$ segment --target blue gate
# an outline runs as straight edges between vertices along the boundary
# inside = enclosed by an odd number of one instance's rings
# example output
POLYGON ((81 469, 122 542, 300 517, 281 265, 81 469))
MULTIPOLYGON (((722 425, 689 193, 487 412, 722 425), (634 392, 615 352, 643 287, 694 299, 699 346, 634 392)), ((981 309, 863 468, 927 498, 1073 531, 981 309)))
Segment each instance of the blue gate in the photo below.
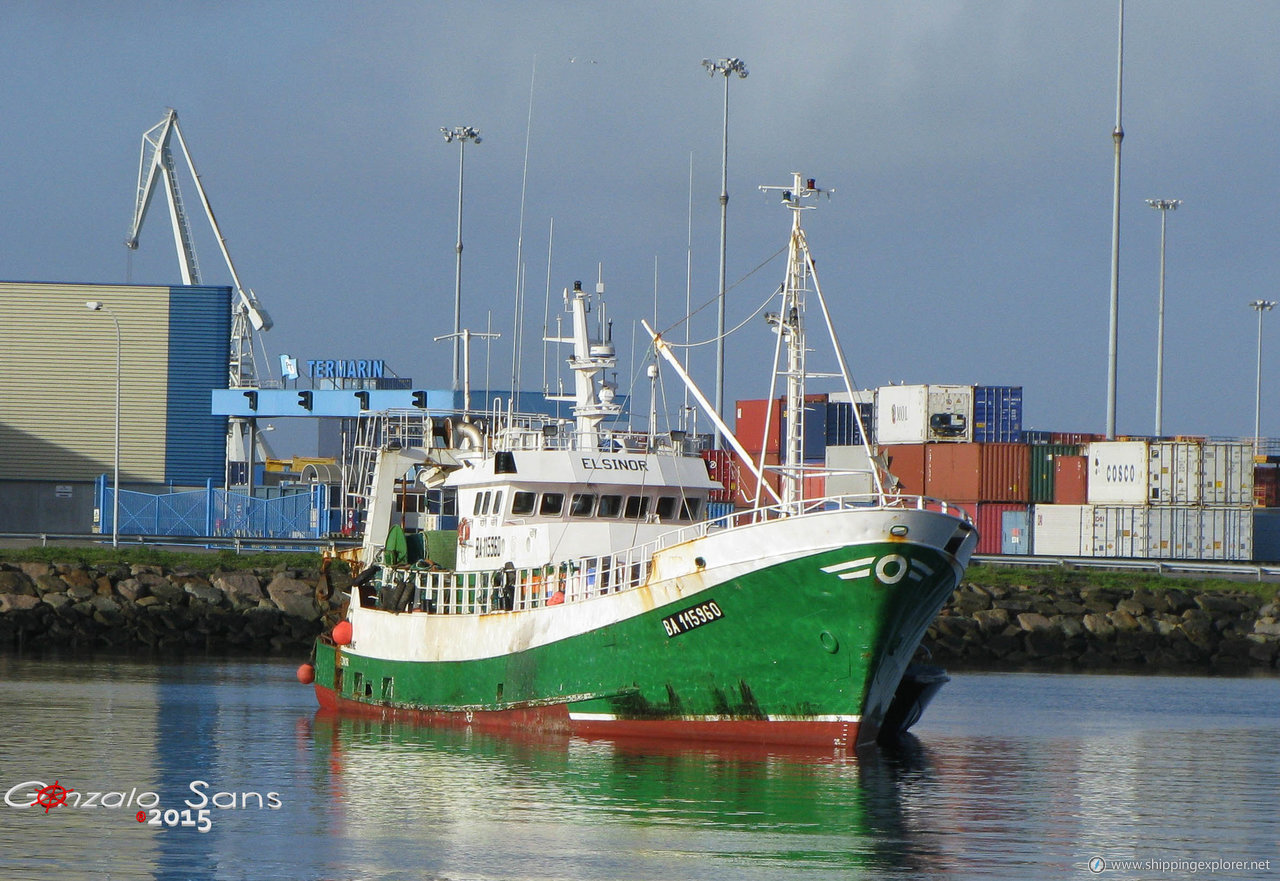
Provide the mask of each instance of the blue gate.
MULTIPOLYGON (((221 536, 255 538, 321 538, 326 535, 332 519, 325 503, 325 486, 319 485, 298 493, 272 498, 261 498, 215 488, 210 480, 204 489, 154 494, 121 489, 119 501, 119 534, 163 536, 221 536)), ((99 516, 99 533, 112 533, 113 488, 104 474, 97 481, 95 503, 99 516)))

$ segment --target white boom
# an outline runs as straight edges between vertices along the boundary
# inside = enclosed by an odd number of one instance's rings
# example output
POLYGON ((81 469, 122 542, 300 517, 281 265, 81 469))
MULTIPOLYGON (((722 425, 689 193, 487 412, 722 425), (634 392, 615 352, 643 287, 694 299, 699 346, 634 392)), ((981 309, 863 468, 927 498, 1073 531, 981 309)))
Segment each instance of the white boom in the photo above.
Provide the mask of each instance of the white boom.
POLYGON ((229 388, 255 388, 260 385, 253 345, 254 332, 271 330, 273 322, 252 291, 243 288, 180 129, 176 111, 169 107, 163 120, 143 135, 133 224, 125 245, 132 250, 137 250, 139 235, 158 181, 163 180, 184 285, 199 285, 201 280, 188 222, 175 173, 171 141, 176 136, 207 217, 232 278, 236 296, 232 317, 229 388))

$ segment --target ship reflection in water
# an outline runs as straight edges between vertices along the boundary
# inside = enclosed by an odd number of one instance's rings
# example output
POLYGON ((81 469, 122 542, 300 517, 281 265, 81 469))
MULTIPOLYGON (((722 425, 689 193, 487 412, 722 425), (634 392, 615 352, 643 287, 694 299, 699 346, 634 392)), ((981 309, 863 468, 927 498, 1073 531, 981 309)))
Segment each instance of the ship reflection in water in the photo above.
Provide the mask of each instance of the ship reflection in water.
POLYGON ((872 751, 871 756, 783 748, 704 744, 684 747, 670 741, 590 740, 574 737, 515 738, 318 713, 313 722, 317 758, 326 761, 332 798, 328 824, 343 830, 344 852, 355 865, 391 870, 415 851, 424 869, 444 876, 511 877, 516 865, 521 878, 775 878, 791 872, 833 872, 849 876, 929 875, 937 868, 904 817, 902 793, 930 776, 927 752, 911 737, 893 751, 872 751))
MULTIPOLYGON (((848 754, 573 738, 531 739, 315 714, 312 692, 294 681, 295 662, 21 658, 0 654, 0 767, 7 804, 0 804, 0 878, 329 879, 336 881, 519 879, 586 881, 840 879, 1077 879, 1090 876, 1090 860, 1271 861, 1270 868, 1211 873, 1215 877, 1264 878, 1280 870, 1275 720, 1280 717, 1280 676, 1254 678, 999 674, 955 674, 902 751, 848 754), (90 792, 153 793, 176 821, 190 802, 221 792, 208 830, 136 821, 137 806, 26 808, 36 787, 56 781, 84 800, 90 792)), ((1170 872, 1116 872, 1106 877, 1161 878, 1170 872)))

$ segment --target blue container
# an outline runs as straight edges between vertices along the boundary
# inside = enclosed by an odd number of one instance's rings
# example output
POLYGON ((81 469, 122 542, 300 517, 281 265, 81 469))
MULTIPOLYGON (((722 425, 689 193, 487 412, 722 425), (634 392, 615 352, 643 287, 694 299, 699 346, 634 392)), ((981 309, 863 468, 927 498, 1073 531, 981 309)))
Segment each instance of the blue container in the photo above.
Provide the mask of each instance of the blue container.
MULTIPOLYGON (((828 427, 831 408, 840 405, 824 402, 806 402, 805 406, 802 459, 807 460, 823 460, 828 442, 828 427)), ((787 433, 788 413, 783 409, 779 434, 784 446, 787 433)))
POLYGON ((974 386, 973 442, 1022 442, 1022 414, 1023 410, 1022 387, 992 386, 974 386))
POLYGON ((1029 555, 1031 547, 1029 525, 1029 512, 1025 510, 1019 511, 1001 511, 1001 555, 1029 555))
MULTIPOLYGON (((854 404, 849 402, 829 402, 826 406, 826 446, 844 446, 859 445, 863 443, 863 435, 859 428, 858 421, 854 415, 854 404)), ((872 420, 875 407, 870 403, 859 403, 857 405, 862 424, 868 433, 872 433, 872 420)))

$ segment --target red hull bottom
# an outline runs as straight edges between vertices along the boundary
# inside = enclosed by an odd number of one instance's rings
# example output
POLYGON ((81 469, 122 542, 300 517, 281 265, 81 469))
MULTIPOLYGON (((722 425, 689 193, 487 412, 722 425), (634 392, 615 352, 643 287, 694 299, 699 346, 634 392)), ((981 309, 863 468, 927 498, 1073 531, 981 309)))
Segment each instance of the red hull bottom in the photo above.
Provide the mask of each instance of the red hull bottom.
POLYGON ((504 710, 464 712, 431 710, 370 704, 341 697, 332 690, 317 683, 314 688, 321 711, 450 728, 463 728, 496 733, 533 733, 611 739, 621 738, 648 741, 718 743, 847 750, 858 742, 860 727, 858 722, 741 720, 709 721, 673 719, 656 720, 642 719, 572 719, 566 704, 504 710))

